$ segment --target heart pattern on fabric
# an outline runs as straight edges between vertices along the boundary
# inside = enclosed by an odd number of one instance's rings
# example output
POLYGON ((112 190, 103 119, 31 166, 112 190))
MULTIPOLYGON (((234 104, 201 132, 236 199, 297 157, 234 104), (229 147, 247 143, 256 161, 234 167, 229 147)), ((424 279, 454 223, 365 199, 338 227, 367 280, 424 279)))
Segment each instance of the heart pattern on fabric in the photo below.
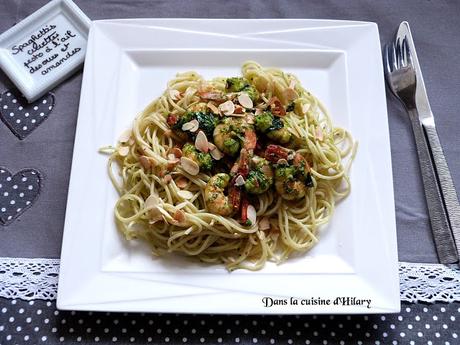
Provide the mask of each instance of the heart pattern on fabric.
POLYGON ((0 118, 14 134, 16 136, 21 140, 25 138, 46 120, 53 109, 55 99, 53 93, 48 93, 33 103, 28 103, 26 99, 22 96, 18 90, 6 90, 0 96, 0 118))
POLYGON ((41 189, 41 174, 37 170, 29 168, 21 170, 14 175, 4 167, 0 167, 0 225, 8 225, 16 219, 26 210, 33 205, 39 194, 41 189))

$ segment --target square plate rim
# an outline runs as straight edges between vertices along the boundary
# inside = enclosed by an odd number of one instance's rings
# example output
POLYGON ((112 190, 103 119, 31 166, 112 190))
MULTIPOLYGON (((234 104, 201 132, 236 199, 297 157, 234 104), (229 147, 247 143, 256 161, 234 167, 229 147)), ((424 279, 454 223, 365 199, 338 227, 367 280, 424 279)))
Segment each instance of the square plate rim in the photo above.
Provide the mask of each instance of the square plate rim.
MULTIPOLYGON (((343 23, 359 23, 359 26, 363 26, 362 24, 368 25, 369 24, 376 27, 375 23, 369 22, 343 21, 314 19, 316 20, 289 19, 288 20, 266 19, 266 20, 271 22, 282 21, 297 22, 325 22, 334 23, 338 22, 343 23)), ((158 18, 159 21, 164 22, 170 22, 173 24, 180 20, 193 22, 200 21, 214 22, 218 21, 227 20, 227 19, 204 19, 194 18, 190 19, 188 18, 184 19, 178 18, 168 19, 162 18, 158 18)), ((133 21, 136 22, 136 19, 125 19, 121 20, 106 20, 96 21, 94 25, 99 25, 96 23, 108 23, 113 24, 124 25, 124 23, 132 24, 133 21)), ((145 18, 138 20, 141 22, 135 24, 141 24, 147 22, 153 22, 158 19, 152 18, 145 18)), ((58 294, 58 308, 66 309, 66 305, 59 297, 62 294, 58 294)), ((391 311, 395 312, 399 311, 399 299, 398 302, 398 306, 394 305, 385 311, 387 312, 391 311)), ((393 237, 388 240, 393 243, 396 247, 395 232, 393 237)), ((251 19, 252 22, 256 22, 265 19, 251 19)), ((245 19, 228 19, 229 21, 241 20, 248 21, 245 19)), ((389 133, 387 129, 386 134, 389 143, 389 133)), ((384 108, 382 111, 386 112, 386 104, 384 104, 384 108)), ((392 175, 390 175, 390 181, 392 186, 392 175)), ((63 241, 63 254, 64 252, 64 239, 63 241)), ((246 313, 249 311, 242 311, 242 313, 246 313)), ((61 281, 63 275, 59 277, 61 281)), ((88 48, 87 55, 90 53, 88 48)), ((391 197, 393 191, 391 188, 391 197)), ((73 305, 74 308, 79 306, 73 305)), ((77 135, 75 141, 77 143, 77 135)), ((100 309, 92 309, 95 310, 102 310, 100 309)), ((393 200, 393 207, 394 205, 394 198, 393 200)), ((182 311, 187 312, 186 309, 182 311)), ((391 158, 389 163, 391 164, 391 158)), ((394 219, 394 213, 393 215, 393 221, 394 219)), ((82 98, 80 101, 83 102, 82 98)), ((70 197, 68 202, 70 202, 70 197)), ((66 236, 64 233, 64 237, 66 236)), ((391 172, 391 165, 390 169, 391 172)), ((78 130, 78 124, 77 127, 78 130)))

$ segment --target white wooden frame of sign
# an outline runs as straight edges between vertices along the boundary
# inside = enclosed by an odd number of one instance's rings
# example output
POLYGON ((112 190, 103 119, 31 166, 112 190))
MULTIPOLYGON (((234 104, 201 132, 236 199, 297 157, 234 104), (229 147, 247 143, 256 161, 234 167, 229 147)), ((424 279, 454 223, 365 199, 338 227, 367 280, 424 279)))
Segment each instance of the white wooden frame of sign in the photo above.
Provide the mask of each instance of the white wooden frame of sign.
POLYGON ((91 20, 70 0, 53 0, 5 32, 0 37, 0 67, 14 83, 30 103, 35 100, 67 78, 80 67, 85 58, 87 38, 91 20))

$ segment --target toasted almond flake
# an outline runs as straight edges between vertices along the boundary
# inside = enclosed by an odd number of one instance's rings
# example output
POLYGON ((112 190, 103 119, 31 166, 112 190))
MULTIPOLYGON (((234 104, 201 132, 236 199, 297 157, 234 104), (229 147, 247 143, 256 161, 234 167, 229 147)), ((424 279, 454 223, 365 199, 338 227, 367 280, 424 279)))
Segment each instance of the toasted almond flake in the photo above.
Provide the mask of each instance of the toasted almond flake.
POLYGON ((159 204, 159 198, 157 194, 152 194, 145 200, 144 204, 144 208, 147 209, 151 209, 156 208, 159 204))
POLYGON ((186 131, 195 132, 199 127, 199 122, 195 119, 183 124, 181 129, 184 131, 186 131))
POLYGON ((175 221, 180 222, 178 223, 183 223, 185 221, 186 217, 185 212, 181 210, 177 210, 174 215, 173 217, 175 221))
POLYGON ((169 183, 172 179, 172 176, 169 174, 168 174, 164 176, 163 180, 165 183, 169 183))
POLYGON ((213 159, 218 160, 222 159, 224 156, 224 154, 216 147, 210 151, 210 153, 213 159))
POLYGON ((175 157, 178 158, 182 157, 182 153, 181 149, 177 148, 179 147, 175 147, 171 150, 172 154, 174 154, 175 157))
POLYGON ((139 158, 139 162, 141 165, 145 170, 149 170, 150 169, 152 165, 150 159, 148 157, 144 156, 140 156, 139 158))
POLYGON ((211 102, 209 102, 208 101, 207 106, 214 114, 220 114, 220 112, 218 108, 211 102))
POLYGON ((176 183, 177 187, 181 188, 181 189, 186 187, 188 184, 188 179, 185 178, 185 177, 181 177, 177 179, 175 183, 176 183))
POLYGON ((298 98, 298 95, 296 91, 292 88, 288 88, 284 90, 284 95, 287 101, 291 101, 298 98))
POLYGON ((167 158, 172 161, 176 160, 176 156, 172 153, 171 153, 167 155, 167 158))
POLYGON ((277 162, 277 164, 283 165, 287 165, 288 163, 286 159, 279 159, 277 162))
POLYGON ((198 150, 204 153, 207 153, 209 149, 208 142, 208 140, 204 132, 203 131, 199 131, 196 137, 195 142, 195 146, 197 149, 198 150))
POLYGON ((121 134, 118 140, 121 143, 127 143, 131 137, 132 133, 132 131, 131 129, 127 129, 121 134))
POLYGON ((263 113, 263 110, 259 108, 256 108, 255 113, 255 115, 259 115, 263 113))
POLYGON ((266 230, 270 229, 270 225, 269 218, 267 217, 263 217, 259 222, 259 229, 263 231, 266 230))
POLYGON ((223 114, 228 115, 233 114, 235 109, 235 106, 233 102, 231 101, 227 101, 219 105, 219 110, 222 111, 223 114))
POLYGON ((256 211, 253 205, 249 205, 247 209, 247 216, 248 220, 250 220, 252 225, 256 223, 257 219, 257 216, 256 211))
POLYGON ((316 130, 316 138, 321 141, 323 140, 323 132, 321 128, 322 127, 317 127, 316 130))
POLYGON ((183 190, 181 190, 177 192, 178 196, 179 196, 184 199, 188 200, 193 198, 194 194, 189 191, 183 190))
POLYGON ((250 97, 245 93, 241 93, 238 97, 238 101, 240 105, 241 105, 247 109, 251 108, 253 107, 253 103, 250 97))
POLYGON ((181 161, 182 168, 189 174, 193 176, 194 176, 198 175, 199 171, 199 167, 198 164, 189 158, 185 157, 181 157, 180 161, 181 161))
POLYGON ((118 152, 120 156, 124 156, 123 157, 128 155, 129 153, 129 147, 127 146, 122 146, 118 148, 118 152))
POLYGON ((235 180, 235 185, 239 187, 240 186, 244 185, 245 181, 246 180, 242 177, 244 176, 239 175, 238 176, 235 180))
POLYGON ((208 142, 208 144, 209 150, 213 150, 217 148, 216 147, 212 142, 208 142))
POLYGON ((178 90, 174 89, 169 89, 168 91, 169 97, 173 100, 179 100, 180 98, 180 92, 178 90))
POLYGON ((254 124, 255 122, 255 118, 253 114, 247 114, 246 117, 246 122, 249 124, 254 124))
POLYGON ((310 104, 302 104, 301 108, 302 114, 306 114, 308 111, 310 107, 310 104))

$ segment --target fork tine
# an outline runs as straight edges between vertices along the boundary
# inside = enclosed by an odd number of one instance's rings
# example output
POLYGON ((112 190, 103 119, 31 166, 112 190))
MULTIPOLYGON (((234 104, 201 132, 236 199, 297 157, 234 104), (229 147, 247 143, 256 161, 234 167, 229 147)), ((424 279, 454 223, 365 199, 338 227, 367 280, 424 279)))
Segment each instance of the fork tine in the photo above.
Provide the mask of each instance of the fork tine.
POLYGON ((403 49, 405 58, 405 62, 406 66, 413 67, 412 61, 412 57, 409 48, 409 46, 408 41, 406 36, 403 41, 403 49))
POLYGON ((391 47, 391 62, 394 70, 398 69, 397 57, 396 50, 395 42, 392 42, 391 47))
POLYGON ((401 68, 402 66, 402 55, 401 42, 399 36, 396 41, 396 52, 397 64, 398 68, 401 68))
POLYGON ((389 50, 390 48, 388 44, 385 44, 384 47, 383 59, 384 61, 384 67, 385 67, 387 72, 390 73, 392 72, 392 69, 390 63, 389 50))

